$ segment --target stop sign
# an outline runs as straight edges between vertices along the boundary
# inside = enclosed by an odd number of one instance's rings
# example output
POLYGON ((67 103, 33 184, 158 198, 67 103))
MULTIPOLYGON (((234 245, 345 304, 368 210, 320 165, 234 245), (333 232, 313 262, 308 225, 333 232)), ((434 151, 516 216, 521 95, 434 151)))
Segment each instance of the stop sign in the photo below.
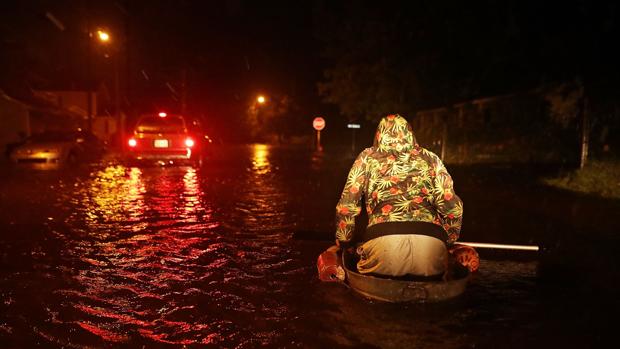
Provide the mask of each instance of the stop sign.
POLYGON ((325 128, 325 120, 321 117, 315 117, 313 121, 313 128, 318 131, 319 131, 325 128))

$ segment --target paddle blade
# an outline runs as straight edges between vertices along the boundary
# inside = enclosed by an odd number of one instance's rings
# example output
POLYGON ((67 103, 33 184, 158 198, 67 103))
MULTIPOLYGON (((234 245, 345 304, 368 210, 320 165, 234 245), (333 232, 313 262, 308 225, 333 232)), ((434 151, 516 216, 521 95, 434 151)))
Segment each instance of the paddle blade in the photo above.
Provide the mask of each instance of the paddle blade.
POLYGON ((479 269, 480 263, 480 259, 478 254, 476 250, 471 246, 455 244, 455 245, 451 247, 449 251, 453 258, 460 264, 468 268, 471 272, 475 272, 479 269))

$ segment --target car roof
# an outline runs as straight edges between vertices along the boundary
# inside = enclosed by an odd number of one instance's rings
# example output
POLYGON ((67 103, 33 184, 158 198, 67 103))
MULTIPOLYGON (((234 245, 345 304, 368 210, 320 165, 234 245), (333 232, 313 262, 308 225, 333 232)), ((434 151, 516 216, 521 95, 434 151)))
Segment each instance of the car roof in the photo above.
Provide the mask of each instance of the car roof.
POLYGON ((141 133, 151 133, 155 132, 159 133, 164 132, 187 132, 187 124, 182 115, 169 115, 165 117, 161 117, 157 115, 150 114, 148 115, 144 115, 139 118, 135 125, 135 131, 141 133))

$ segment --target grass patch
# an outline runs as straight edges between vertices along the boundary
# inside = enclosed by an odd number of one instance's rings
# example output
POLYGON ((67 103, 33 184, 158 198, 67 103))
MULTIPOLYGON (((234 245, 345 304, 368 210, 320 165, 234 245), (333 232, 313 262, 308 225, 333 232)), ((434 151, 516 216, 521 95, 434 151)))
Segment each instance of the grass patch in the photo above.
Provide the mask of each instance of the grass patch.
POLYGON ((588 162, 584 169, 580 169, 552 178, 547 178, 543 179, 544 183, 551 186, 580 193, 597 195, 602 197, 620 199, 620 161, 607 161, 593 160, 588 162))

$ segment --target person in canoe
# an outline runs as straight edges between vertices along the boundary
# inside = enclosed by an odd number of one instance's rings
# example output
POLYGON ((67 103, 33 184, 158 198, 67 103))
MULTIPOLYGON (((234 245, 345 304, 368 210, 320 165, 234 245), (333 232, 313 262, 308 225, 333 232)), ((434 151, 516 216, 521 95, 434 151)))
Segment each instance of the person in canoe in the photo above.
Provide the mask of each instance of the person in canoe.
POLYGON ((461 229, 463 210, 462 200, 455 193, 451 176, 438 156, 417 143, 410 124, 401 115, 389 115, 381 119, 376 132, 373 146, 365 149, 357 157, 350 170, 336 210, 336 244, 340 247, 354 247, 359 257, 357 268, 360 273, 388 276, 437 276, 446 273, 449 255, 447 246, 457 240, 461 229), (361 213, 363 197, 368 215, 368 225, 362 236, 354 236, 355 218, 361 213))

